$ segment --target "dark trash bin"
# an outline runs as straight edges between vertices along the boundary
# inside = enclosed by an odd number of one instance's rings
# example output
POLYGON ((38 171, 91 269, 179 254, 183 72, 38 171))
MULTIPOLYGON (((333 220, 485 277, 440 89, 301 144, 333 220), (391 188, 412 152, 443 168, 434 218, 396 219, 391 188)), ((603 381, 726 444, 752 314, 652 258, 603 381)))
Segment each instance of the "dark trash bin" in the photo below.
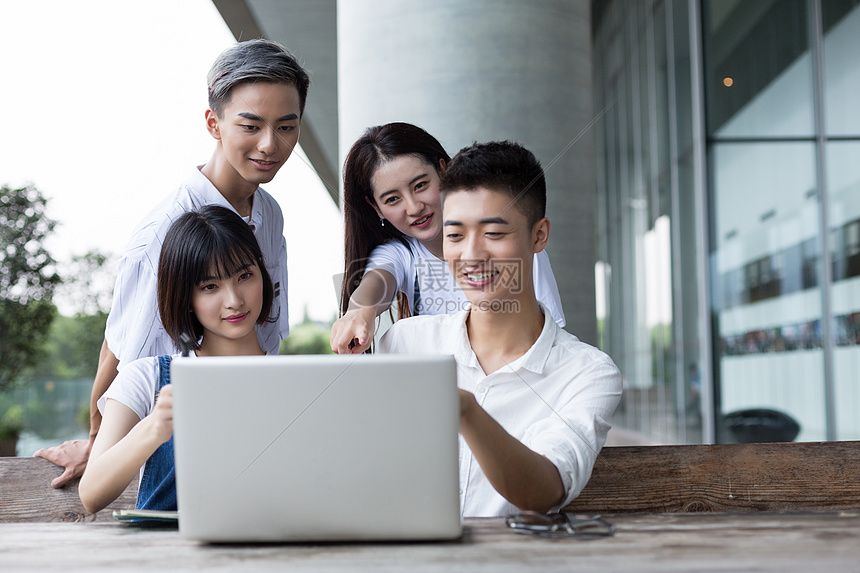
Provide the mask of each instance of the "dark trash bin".
POLYGON ((769 409, 759 408, 736 411, 725 415, 725 423, 738 443, 787 442, 793 441, 800 431, 800 426, 792 417, 785 413, 769 409))

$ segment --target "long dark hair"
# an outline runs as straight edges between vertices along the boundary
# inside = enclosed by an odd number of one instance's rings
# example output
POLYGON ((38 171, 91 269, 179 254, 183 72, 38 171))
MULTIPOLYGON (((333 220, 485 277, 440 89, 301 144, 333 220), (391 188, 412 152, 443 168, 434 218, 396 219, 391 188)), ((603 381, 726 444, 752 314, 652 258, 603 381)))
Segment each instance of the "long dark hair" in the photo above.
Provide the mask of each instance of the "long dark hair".
POLYGON ((236 213, 222 206, 208 205, 196 211, 186 212, 174 221, 165 235, 159 259, 157 286, 158 306, 163 328, 179 349, 181 334, 193 334, 193 350, 198 349, 204 328, 191 310, 194 288, 207 276, 213 274, 220 279, 232 276, 242 267, 251 263, 256 264, 263 280, 263 298, 261 312, 256 324, 268 323, 274 296, 272 283, 265 265, 260 247, 248 224, 236 213))
MULTIPOLYGON (((396 122, 368 128, 362 136, 354 143, 346 157, 343 174, 344 190, 344 227, 345 231, 344 248, 344 277, 341 296, 341 316, 346 313, 352 295, 360 283, 366 267, 367 259, 375 247, 391 240, 397 240, 407 244, 406 237, 392 225, 381 226, 379 217, 372 206, 374 199, 371 179, 381 164, 402 155, 412 155, 431 165, 439 172, 442 160, 447 163, 450 158, 438 140, 424 130, 412 124, 396 122)), ((398 293, 398 313, 400 318, 410 314, 405 295, 398 293)))

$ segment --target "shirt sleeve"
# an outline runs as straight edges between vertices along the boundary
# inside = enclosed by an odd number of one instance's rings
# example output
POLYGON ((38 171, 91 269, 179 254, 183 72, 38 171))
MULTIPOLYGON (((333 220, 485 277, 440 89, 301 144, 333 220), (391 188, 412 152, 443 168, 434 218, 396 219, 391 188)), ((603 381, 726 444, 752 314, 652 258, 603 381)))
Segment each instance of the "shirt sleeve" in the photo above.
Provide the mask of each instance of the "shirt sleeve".
POLYGON ((107 320, 105 335, 108 347, 120 361, 120 368, 141 357, 175 353, 173 346, 166 334, 161 323, 157 306, 157 280, 156 276, 157 260, 154 266, 146 257, 142 259, 123 257, 119 263, 111 310, 107 320))
POLYGON ((133 410, 142 421, 153 409, 155 400, 155 394, 159 380, 160 367, 157 357, 147 357, 132 362, 118 374, 114 381, 102 397, 97 401, 98 410, 103 413, 107 399, 113 399, 133 410))
POLYGON ((274 293, 270 318, 277 320, 273 323, 269 323, 262 325, 257 325, 257 334, 261 347, 269 354, 278 354, 281 340, 287 337, 290 329, 288 307, 288 272, 286 242, 281 231, 280 238, 280 245, 277 250, 279 254, 275 257, 269 257, 275 260, 265 259, 265 265, 271 279, 274 293))
POLYGON ((403 343, 402 330, 404 321, 397 321, 388 328, 379 341, 377 352, 381 354, 399 354, 406 353, 403 343))
POLYGON ((614 363, 604 355, 603 359, 596 362, 589 368, 575 375, 566 388, 560 405, 555 408, 552 416, 540 420, 527 428, 522 441, 527 447, 546 457, 556 466, 563 483, 565 494, 564 499, 552 511, 558 511, 577 497, 587 483, 611 425, 609 421, 621 397, 621 375, 614 363))
POLYGON ((536 298, 547 308, 557 324, 562 328, 566 325, 566 322, 557 283, 551 266, 549 257, 545 250, 534 255, 533 275, 534 285, 536 298))
POLYGON ((286 239, 283 233, 283 225, 281 228, 279 265, 276 272, 277 278, 272 280, 276 283, 280 282, 280 289, 276 288, 276 296, 280 296, 281 304, 279 327, 280 331, 280 338, 283 339, 288 336, 290 328, 289 323, 288 300, 288 265, 287 256, 286 239))
POLYGON ((397 291, 406 293, 411 309, 414 303, 414 257, 408 247, 398 241, 394 240, 375 247, 368 259, 364 274, 372 270, 378 269, 387 271, 395 278, 397 291))

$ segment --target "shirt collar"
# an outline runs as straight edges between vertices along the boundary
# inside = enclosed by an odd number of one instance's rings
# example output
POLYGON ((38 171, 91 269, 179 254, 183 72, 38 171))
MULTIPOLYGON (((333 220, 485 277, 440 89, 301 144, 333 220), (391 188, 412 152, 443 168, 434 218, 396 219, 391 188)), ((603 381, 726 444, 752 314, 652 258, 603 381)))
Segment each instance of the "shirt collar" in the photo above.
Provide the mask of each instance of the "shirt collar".
MULTIPOLYGON (((238 213, 229 202, 206 176, 201 172, 202 165, 195 168, 187 183, 194 194, 198 196, 202 205, 217 205, 225 207, 238 214, 238 213)), ((257 227, 261 225, 262 219, 262 208, 261 201, 257 201, 256 193, 253 201, 249 225, 253 227, 257 227)))
MULTIPOLYGON (((558 327, 545 305, 538 301, 544 317, 544 323, 541 333, 536 341, 526 353, 509 365, 512 371, 522 368, 538 374, 542 374, 556 338, 558 327)), ((455 348, 455 358, 458 363, 469 367, 480 368, 478 361, 469 341, 465 322, 469 314, 468 308, 457 315, 459 330, 458 338, 455 348)))
POLYGON ((529 350, 519 359, 512 364, 512 367, 521 367, 538 374, 542 374, 556 338, 558 327, 551 314, 544 304, 538 301, 544 316, 544 325, 539 337, 529 350))
POLYGON ((466 366, 476 368, 480 368, 477 358, 470 344, 466 327, 466 320, 469 315, 469 308, 455 315, 459 328, 458 337, 455 346, 455 359, 457 363, 466 366))

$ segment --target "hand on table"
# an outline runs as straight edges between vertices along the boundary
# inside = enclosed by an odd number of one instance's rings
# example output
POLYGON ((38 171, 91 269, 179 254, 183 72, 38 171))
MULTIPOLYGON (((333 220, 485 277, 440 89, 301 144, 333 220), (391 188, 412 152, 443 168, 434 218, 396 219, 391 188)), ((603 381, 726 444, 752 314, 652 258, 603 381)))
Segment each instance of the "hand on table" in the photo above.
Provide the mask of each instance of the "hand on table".
POLYGON ((86 467, 89 456, 90 448, 90 440, 69 440, 58 446, 40 449, 33 453, 34 457, 41 457, 65 469, 64 473, 50 482, 53 488, 61 488, 71 481, 82 476, 86 467))

